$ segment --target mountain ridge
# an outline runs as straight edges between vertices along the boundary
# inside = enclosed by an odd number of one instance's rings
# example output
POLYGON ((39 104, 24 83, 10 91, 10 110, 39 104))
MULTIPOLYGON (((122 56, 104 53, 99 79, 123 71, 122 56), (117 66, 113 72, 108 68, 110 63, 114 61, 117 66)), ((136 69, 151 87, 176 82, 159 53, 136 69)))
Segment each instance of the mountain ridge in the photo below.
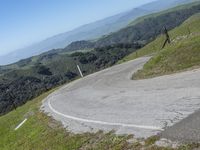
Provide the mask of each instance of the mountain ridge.
POLYGON ((131 21, 141 16, 160 11, 164 9, 169 9, 167 8, 172 7, 175 5, 186 3, 188 3, 195 0, 170 0, 166 2, 163 2, 157 1, 150 3, 141 6, 122 13, 91 23, 87 24, 68 32, 62 33, 46 39, 42 41, 32 45, 25 48, 19 49, 10 53, 6 55, 0 56, 0 64, 2 65, 9 64, 28 57, 37 55, 52 49, 63 48, 65 47, 72 42, 76 41, 85 40, 89 40, 98 38, 104 35, 106 35, 112 32, 114 32, 126 26, 131 21), (160 7, 154 7, 155 4, 160 7), (168 5, 165 4, 167 3, 168 5))

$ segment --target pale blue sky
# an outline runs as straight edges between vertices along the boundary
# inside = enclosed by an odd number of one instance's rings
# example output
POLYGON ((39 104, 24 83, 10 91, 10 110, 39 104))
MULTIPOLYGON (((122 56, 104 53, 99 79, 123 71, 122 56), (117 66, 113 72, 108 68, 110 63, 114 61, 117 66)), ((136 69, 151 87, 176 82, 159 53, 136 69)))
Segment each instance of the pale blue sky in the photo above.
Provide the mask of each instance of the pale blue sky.
POLYGON ((81 25, 89 23, 130 9, 149 2, 153 1, 155 0, 0 0, 0 56, 14 50, 21 48, 42 40, 48 37, 55 35, 59 33, 65 32, 75 28, 81 25))

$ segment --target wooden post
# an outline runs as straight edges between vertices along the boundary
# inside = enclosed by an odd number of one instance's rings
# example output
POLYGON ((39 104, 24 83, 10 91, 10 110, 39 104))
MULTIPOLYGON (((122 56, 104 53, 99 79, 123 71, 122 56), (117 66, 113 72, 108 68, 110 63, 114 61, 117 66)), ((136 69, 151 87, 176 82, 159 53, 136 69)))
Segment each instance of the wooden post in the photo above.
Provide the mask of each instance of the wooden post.
POLYGON ((166 37, 166 39, 162 47, 162 50, 166 45, 168 41, 169 45, 171 42, 170 37, 168 33, 168 31, 166 27, 164 27, 164 33, 166 37))

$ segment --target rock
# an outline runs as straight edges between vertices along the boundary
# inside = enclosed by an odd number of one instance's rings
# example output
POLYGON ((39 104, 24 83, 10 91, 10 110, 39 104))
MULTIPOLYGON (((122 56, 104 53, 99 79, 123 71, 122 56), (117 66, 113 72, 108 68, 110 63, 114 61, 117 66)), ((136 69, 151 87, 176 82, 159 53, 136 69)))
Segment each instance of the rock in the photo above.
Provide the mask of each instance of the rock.
POLYGON ((162 138, 163 139, 159 139, 161 140, 155 142, 155 145, 159 147, 169 147, 175 149, 179 147, 181 145, 177 142, 173 142, 170 140, 162 138))
POLYGON ((127 142, 133 144, 133 143, 137 143, 139 141, 137 139, 133 138, 129 139, 128 138, 127 142))

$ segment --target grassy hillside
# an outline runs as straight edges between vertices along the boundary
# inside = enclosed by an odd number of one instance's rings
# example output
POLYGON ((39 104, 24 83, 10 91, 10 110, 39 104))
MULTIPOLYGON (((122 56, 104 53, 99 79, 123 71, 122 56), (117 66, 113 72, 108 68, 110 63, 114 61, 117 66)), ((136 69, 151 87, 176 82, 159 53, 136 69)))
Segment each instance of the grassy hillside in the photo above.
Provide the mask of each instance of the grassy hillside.
POLYGON ((19 108, 15 111, 13 111, 8 114, 4 116, 0 117, 0 150, 29 150, 33 149, 42 150, 63 150, 88 149, 110 149, 108 148, 116 149, 120 149, 123 147, 128 146, 127 142, 128 136, 116 136, 112 133, 104 134, 100 132, 93 134, 88 133, 82 134, 73 134, 66 131, 61 127, 60 123, 57 122, 48 117, 44 114, 39 112, 39 108, 41 104, 41 100, 45 98, 51 91, 42 95, 30 102, 19 108), (27 122, 20 128, 16 131, 13 129, 26 117, 28 118, 27 122))
MULTIPOLYGON (((40 106, 43 99, 52 92, 57 89, 55 89, 43 94, 22 106, 11 112, 5 115, 0 117, 0 149, 3 150, 128 150, 138 150, 142 148, 146 150, 173 150, 170 148, 159 148, 153 145, 158 138, 159 137, 151 137, 145 140, 133 140, 133 136, 128 135, 120 136, 115 135, 114 132, 104 133, 100 131, 96 133, 73 134, 64 129, 59 122, 57 122, 39 111, 40 106), (26 118, 28 119, 18 130, 14 130, 17 125, 26 118), (131 138, 133 142, 128 142, 131 138)), ((189 150, 199 146, 198 144, 191 144, 189 145, 184 145, 178 148, 178 150, 189 150)))
MULTIPOLYGON (((138 79, 152 77, 160 75, 168 74, 179 71, 191 68, 192 67, 200 67, 200 14, 196 14, 183 23, 181 26, 173 30, 169 33, 172 39, 172 43, 161 50, 161 46, 164 40, 164 36, 163 35, 159 37, 154 41, 145 47, 140 50, 139 50, 137 55, 142 55, 151 54, 155 53, 154 57, 146 64, 145 64, 143 69, 137 72, 134 76, 134 78, 138 79)), ((128 59, 136 57, 136 53, 134 53, 127 57, 126 59, 128 59)))
MULTIPOLYGON (((120 63, 134 59, 138 57, 139 57, 147 55, 152 55, 156 53, 161 50, 163 44, 165 40, 165 35, 161 34, 155 40, 148 44, 147 45, 136 52, 134 52, 124 58, 117 63, 120 63)), ((171 39, 175 39, 181 36, 187 35, 193 32, 199 32, 198 22, 198 17, 196 17, 197 19, 192 19, 194 20, 192 23, 191 19, 186 21, 180 26, 174 29, 169 32, 171 39)))
MULTIPOLYGON (((96 133, 73 134, 62 128, 61 124, 39 111, 41 105, 41 101, 48 95, 56 89, 50 91, 48 90, 58 85, 75 80, 79 76, 76 68, 76 64, 79 64, 84 72, 85 75, 112 65, 129 53, 137 49, 142 45, 136 45, 118 44, 118 45, 96 48, 92 52, 82 53, 78 52, 73 54, 53 53, 44 54, 20 61, 17 63, 7 66, 2 66, 0 69, 0 110, 3 112, 7 112, 11 110, 13 106, 10 100, 15 99, 15 105, 24 105, 0 117, 0 150, 29 150, 33 149, 40 150, 78 150, 128 150, 126 149, 135 150, 143 149, 146 150, 173 150, 170 148, 159 148, 154 145, 155 140, 157 140, 157 137, 151 137, 145 140, 130 140, 133 142, 127 142, 133 137, 128 135, 118 136, 111 132, 106 134, 100 131, 96 133), (28 118, 27 122, 15 132, 14 129, 24 118, 28 118), (43 91, 48 91, 44 94, 40 95, 43 91), (32 101, 26 103, 27 99, 32 101), (31 99, 36 96, 38 98, 31 99)), ((164 42, 164 35, 160 35, 157 39, 135 53, 128 56, 123 61, 146 55, 151 55, 155 56, 144 66, 144 69, 135 74, 135 78, 146 78, 170 73, 194 67, 200 67, 200 14, 196 14, 183 23, 181 26, 176 28, 169 33, 172 40, 172 44, 161 50, 162 43, 164 42)), ((178 150, 189 150, 199 146, 193 144, 179 147, 178 150)))

